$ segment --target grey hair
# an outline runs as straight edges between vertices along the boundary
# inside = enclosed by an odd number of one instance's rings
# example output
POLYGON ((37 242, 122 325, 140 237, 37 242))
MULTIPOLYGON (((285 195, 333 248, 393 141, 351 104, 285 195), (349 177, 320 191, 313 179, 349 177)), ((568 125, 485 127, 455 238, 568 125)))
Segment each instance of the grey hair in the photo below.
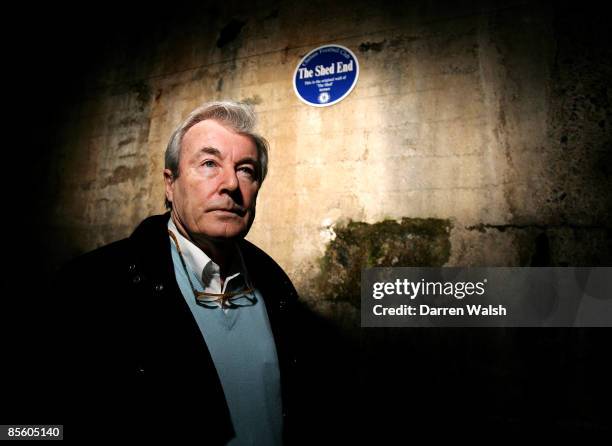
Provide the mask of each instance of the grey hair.
MULTIPOLYGON (((250 137, 256 145, 258 157, 257 178, 261 186, 267 174, 269 145, 266 139, 254 131, 256 123, 256 117, 252 107, 245 103, 229 101, 206 102, 191 112, 187 117, 174 131, 171 136, 165 152, 165 168, 170 170, 174 179, 179 178, 179 167, 181 148, 183 139, 188 130, 199 122, 206 120, 214 120, 240 134, 250 137)), ((165 202, 166 209, 172 209, 172 204, 166 197, 165 202)))

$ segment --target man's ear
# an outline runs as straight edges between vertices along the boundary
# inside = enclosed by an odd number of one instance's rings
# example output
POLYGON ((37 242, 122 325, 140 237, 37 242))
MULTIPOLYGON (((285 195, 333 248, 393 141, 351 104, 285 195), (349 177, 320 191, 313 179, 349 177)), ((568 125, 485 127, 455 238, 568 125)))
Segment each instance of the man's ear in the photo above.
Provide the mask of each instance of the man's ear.
POLYGON ((165 193, 166 199, 170 202, 174 201, 173 200, 173 191, 174 177, 170 169, 164 169, 163 173, 164 177, 165 189, 165 193))

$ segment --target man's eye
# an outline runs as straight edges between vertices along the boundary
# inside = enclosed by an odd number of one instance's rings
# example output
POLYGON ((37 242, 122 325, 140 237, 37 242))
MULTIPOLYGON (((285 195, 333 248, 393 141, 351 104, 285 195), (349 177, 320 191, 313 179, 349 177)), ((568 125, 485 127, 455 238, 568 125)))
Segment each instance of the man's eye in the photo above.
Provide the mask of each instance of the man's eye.
POLYGON ((240 167, 238 170, 238 171, 247 175, 254 179, 255 176, 255 170, 249 167, 240 167))
POLYGON ((211 168, 216 166, 216 163, 214 161, 210 160, 207 160, 202 163, 202 166, 206 167, 210 167, 211 168))

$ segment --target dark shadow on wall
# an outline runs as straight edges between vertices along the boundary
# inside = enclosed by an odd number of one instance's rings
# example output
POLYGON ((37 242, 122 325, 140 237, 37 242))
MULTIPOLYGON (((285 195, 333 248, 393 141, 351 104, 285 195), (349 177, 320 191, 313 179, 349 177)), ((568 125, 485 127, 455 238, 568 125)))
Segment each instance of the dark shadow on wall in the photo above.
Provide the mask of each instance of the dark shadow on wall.
MULTIPOLYGON (((312 435, 330 432, 326 438, 367 438, 378 445, 411 435, 415 431, 433 433, 437 436, 492 435, 531 432, 562 434, 596 434, 609 430, 607 407, 611 393, 612 364, 606 356, 607 346, 612 340, 609 330, 577 328, 361 328, 358 319, 350 323, 318 317, 310 322, 308 341, 310 362, 304 376, 310 376, 313 387, 305 391, 308 396, 317 395, 318 405, 311 401, 304 406, 321 416, 311 428, 312 435)), ((360 277, 362 268, 378 266, 441 266, 448 260, 450 222, 444 220, 404 218, 401 222, 387 221, 374 224, 352 222, 336 229, 336 238, 329 244, 322 262, 321 273, 309 292, 324 297, 330 305, 351 303, 359 310, 360 294, 360 277)), ((526 267, 562 266, 553 253, 558 251, 544 228, 521 228, 517 239, 526 267)), ((585 261, 592 265, 609 265, 612 241, 609 236, 602 252, 593 252, 585 261)))

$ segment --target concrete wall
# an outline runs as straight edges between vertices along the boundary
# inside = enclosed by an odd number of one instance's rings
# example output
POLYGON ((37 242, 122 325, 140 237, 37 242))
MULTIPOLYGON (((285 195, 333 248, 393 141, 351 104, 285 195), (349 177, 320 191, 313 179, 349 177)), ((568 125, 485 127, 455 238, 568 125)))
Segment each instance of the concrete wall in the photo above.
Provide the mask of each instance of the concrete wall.
POLYGON ((257 218, 248 238, 269 253, 286 269, 304 296, 318 312, 352 323, 358 318, 356 301, 342 298, 329 272, 346 270, 338 259, 348 256, 355 272, 336 279, 348 285, 358 280, 359 265, 602 265, 610 261, 610 93, 604 83, 612 73, 610 53, 592 20, 571 8, 544 2, 459 3, 403 2, 387 5, 338 0, 334 2, 258 1, 247 7, 234 1, 175 14, 136 35, 110 37, 67 110, 46 178, 47 231, 55 241, 50 256, 55 262, 126 236, 147 215, 163 212, 163 153, 171 131, 189 111, 206 100, 233 99, 251 102, 260 117, 260 131, 271 143, 270 173, 260 193, 257 218), (298 101, 292 89, 292 75, 297 63, 309 50, 326 43, 345 45, 358 55, 361 75, 354 91, 342 102, 327 108, 312 108, 298 101), (383 255, 374 259, 362 251, 349 252, 347 244, 384 246, 383 255), (348 222, 357 222, 363 230, 356 231, 348 222), (434 256, 428 247, 440 247, 434 256))

